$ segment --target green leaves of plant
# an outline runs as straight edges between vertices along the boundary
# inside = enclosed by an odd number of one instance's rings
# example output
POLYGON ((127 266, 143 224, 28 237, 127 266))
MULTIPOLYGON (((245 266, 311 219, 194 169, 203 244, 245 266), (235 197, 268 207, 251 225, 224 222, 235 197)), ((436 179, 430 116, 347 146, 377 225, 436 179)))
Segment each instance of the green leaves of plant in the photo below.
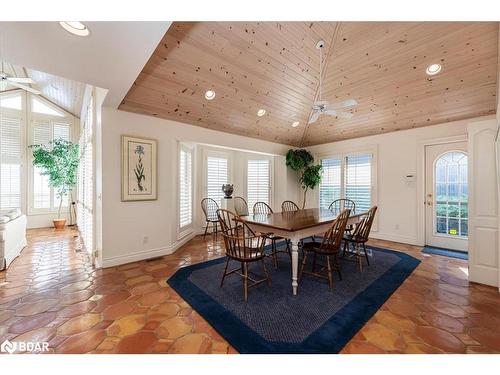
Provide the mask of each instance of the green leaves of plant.
POLYGON ((314 160, 314 158, 310 152, 304 149, 300 149, 294 150, 290 149, 287 153, 286 158, 286 165, 296 171, 299 171, 309 166, 314 160))

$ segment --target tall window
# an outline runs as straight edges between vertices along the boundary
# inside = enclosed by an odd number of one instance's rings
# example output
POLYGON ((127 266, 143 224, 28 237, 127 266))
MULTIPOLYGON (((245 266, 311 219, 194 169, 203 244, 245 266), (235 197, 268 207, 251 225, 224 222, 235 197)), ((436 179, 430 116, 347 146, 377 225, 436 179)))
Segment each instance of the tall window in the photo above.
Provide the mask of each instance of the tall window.
POLYGON ((261 201, 270 204, 270 192, 271 188, 270 183, 270 160, 248 160, 247 169, 247 201, 249 209, 251 212, 255 203, 261 201))
POLYGON ((22 99, 21 94, 0 95, 0 211, 4 211, 15 208, 21 208, 21 180, 22 158, 22 118, 21 114, 22 106, 22 99))
MULTIPOLYGON (((42 144, 47 145, 51 141, 58 139, 71 140, 71 125, 70 121, 66 122, 55 122, 49 118, 41 119, 32 119, 32 144, 42 144)), ((50 187, 48 183, 48 177, 41 174, 42 171, 36 167, 32 167, 32 208, 36 210, 55 210, 59 204, 59 199, 55 190, 50 187)), ((63 197, 62 204, 63 207, 68 207, 68 197, 63 197)))
POLYGON ((207 169, 206 167, 207 177, 206 196, 213 199, 220 205, 224 194, 222 191, 222 185, 227 184, 228 182, 228 158, 222 157, 208 156, 206 160, 207 169))
POLYGON ((372 154, 358 154, 324 159, 320 162, 323 166, 323 177, 319 188, 320 204, 320 208, 328 208, 333 201, 340 198, 345 198, 353 200, 356 205, 356 211, 361 212, 369 210, 372 204, 372 154))
POLYGON ((321 183, 319 191, 320 201, 320 207, 324 208, 328 208, 331 203, 335 200, 341 198, 341 182, 342 178, 341 174, 341 170, 342 158, 336 158, 338 159, 332 158, 334 159, 326 159, 320 160, 323 168, 323 174, 321 183))
POLYGON ((179 222, 180 232, 186 230, 192 223, 192 150, 185 145, 181 145, 180 153, 179 172, 179 222))
POLYGON ((91 96, 86 112, 84 121, 81 125, 79 142, 80 150, 80 161, 78 173, 77 222, 79 231, 80 231, 86 249, 89 253, 94 249, 93 222, 94 171, 93 164, 94 159, 93 154, 93 133, 94 129, 93 114, 94 105, 93 96, 91 96))

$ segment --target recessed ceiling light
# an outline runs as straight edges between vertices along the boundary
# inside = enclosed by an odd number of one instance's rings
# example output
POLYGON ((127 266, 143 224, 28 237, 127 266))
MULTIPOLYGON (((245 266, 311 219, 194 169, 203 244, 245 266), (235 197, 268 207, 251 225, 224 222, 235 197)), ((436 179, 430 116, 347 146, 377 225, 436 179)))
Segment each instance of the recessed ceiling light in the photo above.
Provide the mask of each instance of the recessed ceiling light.
POLYGON ((215 91, 213 90, 207 90, 205 93, 205 99, 210 100, 214 99, 216 95, 215 91))
POLYGON ((442 67, 440 64, 436 64, 430 64, 426 69, 426 73, 429 75, 434 75, 440 72, 442 67))
POLYGON ((73 35, 82 36, 87 36, 91 33, 90 32, 86 25, 78 21, 63 21, 59 22, 60 26, 73 35))
POLYGON ((292 127, 294 127, 294 128, 299 126, 300 125, 299 121, 295 121, 292 123, 292 127))
POLYGON ((266 114, 266 110, 264 109, 259 109, 257 112, 257 116, 261 117, 265 115, 266 114))

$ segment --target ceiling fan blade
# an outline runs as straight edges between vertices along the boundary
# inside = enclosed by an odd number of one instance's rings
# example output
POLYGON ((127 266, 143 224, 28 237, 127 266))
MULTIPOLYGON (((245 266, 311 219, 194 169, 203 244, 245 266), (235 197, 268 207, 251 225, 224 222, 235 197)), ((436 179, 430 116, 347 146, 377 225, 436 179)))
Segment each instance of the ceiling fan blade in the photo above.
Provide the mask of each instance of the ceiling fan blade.
POLYGON ((327 104, 326 107, 328 109, 338 109, 353 106, 357 105, 359 103, 354 99, 349 99, 344 101, 330 104, 327 104))
POLYGON ((341 119, 351 119, 353 116, 353 114, 349 112, 337 112, 337 117, 341 119))
POLYGON ((308 123, 309 124, 315 123, 318 119, 321 113, 320 111, 314 111, 309 120, 308 123))
POLYGON ((337 111, 336 111, 332 109, 328 109, 330 110, 326 110, 322 113, 332 116, 337 116, 337 111))
POLYGON ((8 77, 7 80, 11 82, 22 83, 29 84, 33 84, 35 83, 33 79, 29 78, 17 77, 8 77))
POLYGON ((8 81, 9 84, 15 87, 17 87, 32 93, 38 95, 40 94, 40 91, 36 89, 14 82, 10 81, 8 81))

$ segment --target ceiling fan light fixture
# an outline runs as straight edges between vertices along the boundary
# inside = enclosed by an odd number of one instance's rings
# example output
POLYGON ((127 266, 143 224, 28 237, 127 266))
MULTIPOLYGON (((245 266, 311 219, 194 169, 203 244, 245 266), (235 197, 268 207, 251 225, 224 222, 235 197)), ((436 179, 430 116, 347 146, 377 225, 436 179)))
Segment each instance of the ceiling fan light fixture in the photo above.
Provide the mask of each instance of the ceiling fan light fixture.
POLYGON ((266 114, 266 110, 264 109, 259 109, 257 112, 257 116, 260 117, 264 116, 266 114))
POLYGON ((434 63, 429 65, 428 65, 426 69, 426 73, 429 75, 433 75, 437 74, 441 71, 442 67, 440 64, 434 63))
POLYGON ((81 22, 77 21, 62 21, 58 23, 61 25, 60 26, 68 32, 74 35, 81 36, 88 36, 90 33, 90 31, 86 25, 81 22))
POLYGON ((215 98, 216 94, 214 90, 207 90, 204 95, 206 100, 213 100, 215 98))

